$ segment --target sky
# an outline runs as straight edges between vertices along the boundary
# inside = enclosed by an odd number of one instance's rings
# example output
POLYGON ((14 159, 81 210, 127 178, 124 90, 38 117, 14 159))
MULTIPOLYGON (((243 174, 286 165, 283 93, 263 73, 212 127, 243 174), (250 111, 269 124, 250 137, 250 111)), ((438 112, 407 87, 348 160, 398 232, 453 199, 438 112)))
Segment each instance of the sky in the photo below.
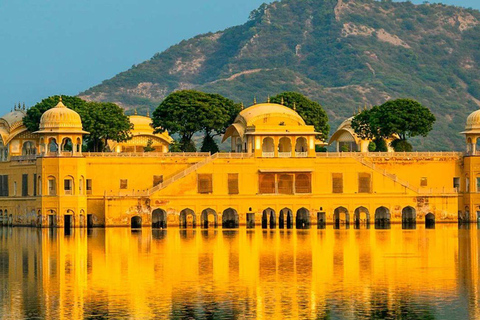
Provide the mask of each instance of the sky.
MULTIPOLYGON (((181 41, 202 33, 213 32, 244 23, 251 12, 267 0, 20 0, 0 0, 0 114, 6 113, 18 102, 31 106, 46 97, 57 94, 75 95, 143 61, 181 41)), ((444 0, 443 3, 480 9, 480 0, 444 0)), ((412 1, 419 4, 424 1, 412 1)))

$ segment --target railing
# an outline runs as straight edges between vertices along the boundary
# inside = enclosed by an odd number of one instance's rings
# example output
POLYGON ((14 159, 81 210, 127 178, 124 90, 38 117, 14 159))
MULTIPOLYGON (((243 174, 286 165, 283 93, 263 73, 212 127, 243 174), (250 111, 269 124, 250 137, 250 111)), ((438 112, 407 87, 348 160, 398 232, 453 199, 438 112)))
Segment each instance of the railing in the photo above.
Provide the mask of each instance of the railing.
POLYGON ((195 171, 201 167, 209 163, 218 158, 219 153, 215 153, 215 154, 210 156, 195 164, 191 166, 177 174, 164 181, 164 182, 157 185, 148 190, 148 194, 151 194, 160 190, 166 187, 172 183, 182 178, 195 171))
POLYGON ((337 157, 346 158, 358 157, 367 158, 401 158, 405 159, 422 158, 445 157, 461 157, 465 154, 461 152, 319 152, 315 154, 319 158, 339 158, 337 157))
POLYGON ((247 154, 249 153, 217 153, 217 158, 222 159, 244 159, 253 158, 254 156, 254 154, 253 153, 247 154))
POLYGON ((456 188, 419 188, 418 191, 419 194, 458 194, 458 189, 456 188))
POLYGON ((295 157, 299 158, 302 157, 308 157, 308 152, 295 152, 295 157))
POLYGON ((37 156, 38 155, 32 154, 31 155, 13 156, 10 157, 10 160, 13 161, 29 161, 36 160, 37 156))
POLYGON ((262 157, 271 158, 275 157, 275 153, 273 152, 262 152, 262 157))
POLYGON ((207 157, 211 155, 209 152, 171 152, 165 153, 153 152, 127 153, 119 152, 121 153, 113 152, 86 152, 82 154, 87 157, 162 157, 166 158, 179 157, 207 157))
POLYGON ((278 157, 281 158, 287 158, 292 157, 292 152, 278 152, 278 157))

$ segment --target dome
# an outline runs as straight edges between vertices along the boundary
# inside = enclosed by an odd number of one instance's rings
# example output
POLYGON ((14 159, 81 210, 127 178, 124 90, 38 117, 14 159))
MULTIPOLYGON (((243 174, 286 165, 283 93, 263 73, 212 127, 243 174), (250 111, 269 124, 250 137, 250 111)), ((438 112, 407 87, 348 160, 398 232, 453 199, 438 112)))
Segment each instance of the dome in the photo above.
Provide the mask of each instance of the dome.
POLYGON ((305 125, 305 122, 301 116, 294 110, 288 107, 279 104, 271 103, 264 103, 260 104, 256 104, 241 111, 235 122, 243 122, 246 126, 250 126, 255 125, 257 120, 262 119, 266 117, 273 118, 283 118, 287 121, 296 123, 296 125, 305 125))
POLYGON ((465 131, 467 132, 476 131, 480 132, 480 110, 477 110, 469 115, 466 122, 465 131))
POLYGON ((79 114, 76 112, 66 107, 60 98, 59 103, 55 107, 48 110, 41 117, 39 126, 40 130, 35 133, 88 133, 82 130, 82 122, 79 114))
POLYGON ((151 126, 152 122, 152 120, 150 117, 138 115, 131 115, 133 116, 129 116, 129 120, 133 125, 133 129, 132 131, 137 132, 141 132, 150 133, 150 135, 153 131, 153 127, 151 126))
POLYGON ((0 118, 2 120, 8 125, 8 129, 13 129, 13 127, 19 124, 22 124, 22 120, 24 116, 25 118, 26 112, 23 110, 15 110, 5 115, 0 118))

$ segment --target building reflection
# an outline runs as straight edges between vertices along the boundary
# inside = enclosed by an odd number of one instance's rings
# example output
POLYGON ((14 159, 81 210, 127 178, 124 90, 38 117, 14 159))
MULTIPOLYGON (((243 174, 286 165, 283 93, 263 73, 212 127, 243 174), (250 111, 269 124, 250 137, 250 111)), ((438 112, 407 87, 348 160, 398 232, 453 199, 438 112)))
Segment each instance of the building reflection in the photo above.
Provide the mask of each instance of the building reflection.
POLYGON ((438 225, 434 231, 418 226, 416 230, 404 230, 394 225, 391 230, 357 229, 264 230, 260 229, 220 230, 181 230, 177 229, 159 230, 144 229, 138 233, 127 229, 113 229, 74 230, 68 236, 62 230, 14 229, 0 228, 0 281, 1 287, 0 314, 12 319, 33 317, 63 319, 90 318, 139 318, 186 317, 198 318, 233 317, 282 318, 371 318, 400 317, 407 314, 423 318, 434 318, 438 315, 466 318, 480 318, 479 293, 479 248, 480 234, 475 226, 469 229, 460 229, 451 225, 438 225))

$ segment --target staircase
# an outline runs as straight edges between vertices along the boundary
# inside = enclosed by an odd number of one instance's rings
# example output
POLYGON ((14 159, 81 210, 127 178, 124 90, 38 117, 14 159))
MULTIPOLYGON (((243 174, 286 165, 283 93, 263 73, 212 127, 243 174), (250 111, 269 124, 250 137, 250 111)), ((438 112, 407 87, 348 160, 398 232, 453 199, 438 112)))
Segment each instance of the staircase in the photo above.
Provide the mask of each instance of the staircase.
POLYGON ((151 188, 147 191, 147 195, 150 195, 167 187, 171 184, 178 180, 179 180, 193 172, 210 163, 219 157, 219 153, 215 153, 215 154, 209 156, 197 163, 191 166, 169 178, 162 183, 159 184, 151 188))
POLYGON ((379 173, 397 183, 398 183, 404 187, 413 191, 417 193, 419 193, 419 188, 411 185, 408 181, 404 181, 400 179, 395 175, 390 173, 383 169, 377 168, 374 163, 371 162, 366 160, 363 156, 354 156, 356 157, 352 157, 363 165, 379 173))

